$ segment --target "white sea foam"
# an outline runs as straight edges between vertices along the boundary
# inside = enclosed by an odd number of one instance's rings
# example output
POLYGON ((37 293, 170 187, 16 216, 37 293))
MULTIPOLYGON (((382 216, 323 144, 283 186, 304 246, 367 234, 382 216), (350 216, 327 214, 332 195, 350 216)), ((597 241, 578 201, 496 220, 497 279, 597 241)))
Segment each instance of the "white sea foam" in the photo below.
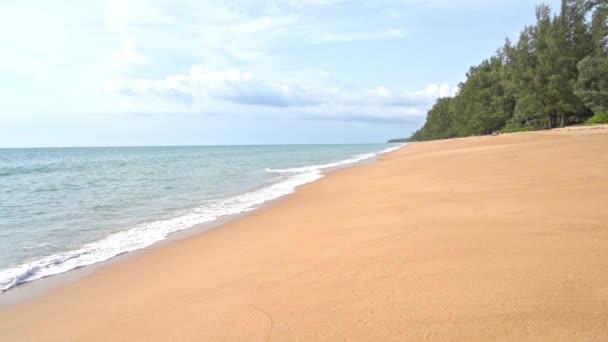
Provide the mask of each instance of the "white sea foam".
POLYGON ((382 150, 378 152, 356 155, 351 158, 342 160, 335 162, 324 164, 314 165, 299 167, 283 169, 273 169, 267 168, 266 171, 268 172, 281 173, 293 173, 316 172, 320 172, 325 169, 334 168, 342 166, 359 162, 368 159, 372 158, 378 155, 387 153, 395 150, 406 145, 407 144, 400 144, 400 145, 382 150))
POLYGON ((45 277, 62 273, 81 267, 105 261, 119 255, 147 247, 166 238, 169 234, 189 228, 199 224, 213 221, 221 217, 251 211, 263 203, 293 192, 297 187, 323 177, 321 170, 355 163, 396 149, 404 145, 400 145, 379 152, 358 155, 348 159, 326 164, 287 169, 271 170, 266 171, 289 174, 282 181, 263 188, 225 199, 209 201, 199 207, 182 213, 177 217, 169 219, 144 223, 129 229, 112 234, 100 240, 86 244, 77 249, 55 254, 28 262, 13 268, 0 270, 0 293, 20 284, 45 277))

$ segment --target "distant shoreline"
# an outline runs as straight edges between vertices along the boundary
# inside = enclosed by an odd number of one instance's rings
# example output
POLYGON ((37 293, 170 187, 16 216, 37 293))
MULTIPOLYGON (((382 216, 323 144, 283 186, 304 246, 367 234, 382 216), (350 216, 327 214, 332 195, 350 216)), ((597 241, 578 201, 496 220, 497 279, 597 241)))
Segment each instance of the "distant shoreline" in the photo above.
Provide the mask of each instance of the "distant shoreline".
POLYGON ((397 139, 394 139, 388 140, 388 143, 406 143, 410 142, 410 139, 408 138, 401 138, 397 139))

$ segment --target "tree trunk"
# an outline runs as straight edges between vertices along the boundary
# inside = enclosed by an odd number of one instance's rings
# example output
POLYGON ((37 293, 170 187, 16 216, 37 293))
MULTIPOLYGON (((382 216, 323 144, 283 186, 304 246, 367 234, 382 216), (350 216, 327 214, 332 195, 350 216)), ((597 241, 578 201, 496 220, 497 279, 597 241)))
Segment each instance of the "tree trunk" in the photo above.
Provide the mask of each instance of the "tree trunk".
POLYGON ((561 116, 561 120, 560 127, 565 127, 566 123, 566 114, 562 113, 561 116))

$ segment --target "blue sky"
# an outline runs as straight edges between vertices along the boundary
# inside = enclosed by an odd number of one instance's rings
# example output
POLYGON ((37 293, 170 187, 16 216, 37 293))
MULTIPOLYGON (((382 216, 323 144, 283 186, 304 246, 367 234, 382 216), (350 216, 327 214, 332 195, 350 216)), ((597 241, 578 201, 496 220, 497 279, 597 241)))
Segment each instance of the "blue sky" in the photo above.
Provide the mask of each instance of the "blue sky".
MULTIPOLYGON (((505 37, 515 38, 524 25, 534 23, 534 0, 402 0, 350 1, 346 0, 218 1, 179 0, 175 1, 131 0, 49 1, 5 0, 0 5, 0 141, 0 147, 39 146, 87 146, 382 142, 389 138, 407 136, 422 125, 427 111, 437 97, 452 95, 470 66, 490 56, 503 42, 505 37)), ((556 10, 559 6, 559 0, 544 1, 556 10)))

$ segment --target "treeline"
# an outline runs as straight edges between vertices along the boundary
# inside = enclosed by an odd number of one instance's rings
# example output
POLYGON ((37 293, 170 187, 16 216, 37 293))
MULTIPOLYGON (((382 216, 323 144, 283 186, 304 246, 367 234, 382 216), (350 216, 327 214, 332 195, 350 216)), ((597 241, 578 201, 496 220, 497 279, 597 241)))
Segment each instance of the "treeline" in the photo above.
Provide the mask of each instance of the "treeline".
POLYGON ((608 0, 563 0, 560 13, 554 16, 547 5, 538 6, 536 10, 537 23, 522 30, 517 42, 513 43, 508 39, 495 55, 469 70, 466 81, 460 84, 456 96, 438 99, 434 107, 428 112, 425 125, 411 136, 411 140, 416 141, 489 134, 493 133, 543 129, 586 122, 597 123, 608 122, 608 0))

